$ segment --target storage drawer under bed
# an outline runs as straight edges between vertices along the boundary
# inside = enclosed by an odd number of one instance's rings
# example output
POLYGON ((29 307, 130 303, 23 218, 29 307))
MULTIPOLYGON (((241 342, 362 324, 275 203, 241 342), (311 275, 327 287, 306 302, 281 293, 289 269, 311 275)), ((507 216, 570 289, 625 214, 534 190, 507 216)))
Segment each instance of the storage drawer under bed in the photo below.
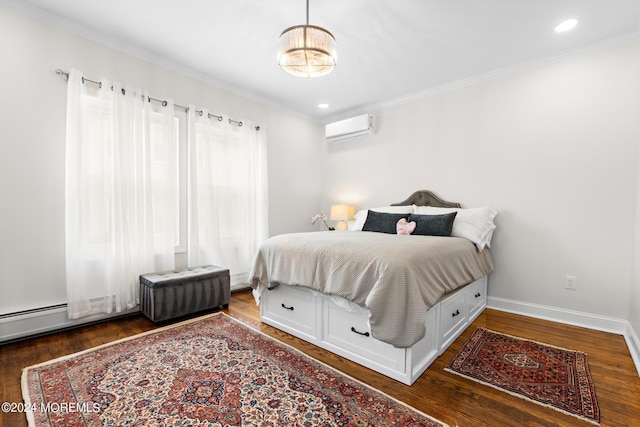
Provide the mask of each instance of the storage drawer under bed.
POLYGON ((486 306, 487 298, 487 284, 486 280, 478 280, 469 285, 466 291, 467 298, 468 320, 470 322, 474 320, 483 310, 486 306))
POLYGON ((280 285, 267 290, 268 297, 261 300, 261 317, 272 321, 289 328, 288 332, 293 333, 292 330, 312 338, 316 338, 316 299, 312 291, 302 288, 291 286, 280 285))
POLYGON ((323 331, 322 340, 333 345, 365 358, 370 361, 399 372, 405 372, 405 358, 406 350, 378 340, 371 336, 368 321, 368 314, 364 311, 348 311, 328 300, 324 300, 323 309, 323 331))
POLYGON ((467 325, 466 296, 466 292, 458 292, 443 300, 441 303, 439 335, 440 333, 440 350, 444 351, 453 341, 467 325))

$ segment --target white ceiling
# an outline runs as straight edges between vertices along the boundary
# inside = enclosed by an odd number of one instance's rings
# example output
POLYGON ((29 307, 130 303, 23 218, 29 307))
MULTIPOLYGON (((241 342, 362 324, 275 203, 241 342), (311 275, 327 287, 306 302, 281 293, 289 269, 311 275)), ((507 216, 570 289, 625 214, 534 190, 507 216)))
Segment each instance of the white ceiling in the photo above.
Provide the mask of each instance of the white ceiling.
POLYGON ((409 98, 476 77, 541 61, 601 43, 639 36, 640 0, 310 0, 310 24, 325 27, 336 37, 338 52, 338 65, 330 75, 313 79, 296 78, 282 71, 277 64, 276 55, 279 34, 287 27, 305 23, 305 0, 1 0, 3 2, 62 25, 70 30, 126 52, 173 68, 264 102, 301 113, 318 121, 325 121, 376 106, 409 98), (560 34, 554 32, 554 25, 571 16, 580 21, 572 32, 560 34), (320 103, 331 104, 325 111, 316 107, 320 103))

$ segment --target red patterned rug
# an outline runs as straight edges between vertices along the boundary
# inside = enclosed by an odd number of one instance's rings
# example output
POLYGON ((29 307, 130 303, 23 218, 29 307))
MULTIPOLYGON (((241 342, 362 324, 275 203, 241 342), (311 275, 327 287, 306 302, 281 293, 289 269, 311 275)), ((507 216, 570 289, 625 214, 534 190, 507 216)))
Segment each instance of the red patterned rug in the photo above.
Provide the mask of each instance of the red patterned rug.
POLYGON ((445 370, 523 398, 598 425, 601 420, 593 383, 588 366, 587 357, 585 353, 560 348, 495 332, 482 328, 478 328, 445 370))
POLYGON ((23 372, 22 387, 29 424, 33 426, 225 426, 429 426, 446 426, 436 420, 262 333, 257 331, 222 313, 155 330, 79 353, 27 368, 23 372))

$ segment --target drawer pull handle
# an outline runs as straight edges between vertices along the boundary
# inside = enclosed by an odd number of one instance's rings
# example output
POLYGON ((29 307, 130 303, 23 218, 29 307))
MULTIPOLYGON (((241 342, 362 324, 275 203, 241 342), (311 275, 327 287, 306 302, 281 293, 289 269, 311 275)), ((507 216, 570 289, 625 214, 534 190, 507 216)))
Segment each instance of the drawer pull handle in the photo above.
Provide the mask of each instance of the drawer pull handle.
POLYGON ((452 317, 458 316, 460 313, 460 312, 457 308, 456 312, 452 313, 452 317))
POLYGON ((366 337, 368 337, 370 336, 369 332, 360 332, 353 327, 351 327, 351 331, 357 334, 362 335, 366 337))
POLYGON ((293 306, 289 307, 288 307, 283 303, 281 304, 282 308, 293 311, 294 309, 294 307, 293 306))
POLYGON ((475 294, 476 299, 477 298, 481 296, 481 292, 480 294, 479 292, 475 294))

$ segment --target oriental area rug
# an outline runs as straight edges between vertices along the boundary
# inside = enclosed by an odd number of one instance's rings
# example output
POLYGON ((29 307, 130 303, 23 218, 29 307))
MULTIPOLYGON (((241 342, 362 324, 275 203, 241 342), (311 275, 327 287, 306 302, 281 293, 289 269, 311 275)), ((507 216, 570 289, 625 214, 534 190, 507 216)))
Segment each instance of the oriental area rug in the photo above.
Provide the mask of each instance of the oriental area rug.
POLYGON ((437 420, 358 381, 222 313, 212 315, 159 329, 24 369, 22 377, 22 387, 28 421, 31 426, 340 426, 446 426, 437 420))
POLYGON ((445 370, 525 399, 557 410, 597 425, 600 421, 600 414, 593 383, 585 353, 560 348, 495 332, 482 328, 478 328, 445 370))

